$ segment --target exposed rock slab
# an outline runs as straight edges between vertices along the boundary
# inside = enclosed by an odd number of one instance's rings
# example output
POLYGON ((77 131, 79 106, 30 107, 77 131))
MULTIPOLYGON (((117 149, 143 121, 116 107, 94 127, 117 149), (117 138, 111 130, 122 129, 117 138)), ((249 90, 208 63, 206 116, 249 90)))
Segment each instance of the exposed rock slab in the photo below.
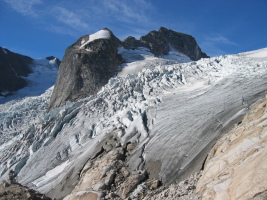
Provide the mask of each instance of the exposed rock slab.
POLYGON ((198 184, 197 189, 198 191, 203 193, 203 200, 229 200, 227 199, 246 200, 251 199, 254 197, 260 199, 264 197, 264 193, 267 189, 267 159, 266 161, 267 152, 267 99, 264 99, 246 115, 240 124, 220 139, 213 148, 206 162, 203 174, 198 184))

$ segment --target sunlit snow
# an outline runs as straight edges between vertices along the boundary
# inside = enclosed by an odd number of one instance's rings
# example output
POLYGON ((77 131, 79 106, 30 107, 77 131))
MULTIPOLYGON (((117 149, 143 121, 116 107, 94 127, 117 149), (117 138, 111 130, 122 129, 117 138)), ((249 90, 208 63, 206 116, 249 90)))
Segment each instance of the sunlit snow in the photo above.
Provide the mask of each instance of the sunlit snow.
POLYGON ((105 39, 110 37, 110 35, 109 31, 105 30, 101 30, 93 34, 89 35, 88 34, 88 39, 87 41, 83 40, 82 39, 81 44, 80 48, 82 48, 88 44, 89 43, 97 39, 105 39))
POLYGON ((26 77, 22 77, 28 82, 28 86, 21 89, 15 92, 11 95, 7 97, 4 97, 0 98, 0 104, 2 104, 11 100, 16 99, 22 98, 30 96, 38 96, 44 93, 44 92, 55 84, 56 79, 58 72, 58 67, 55 61, 56 60, 48 60, 44 58, 40 59, 37 59, 33 60, 33 64, 31 66, 33 72, 26 77))
POLYGON ((163 55, 160 57, 155 57, 147 48, 141 47, 137 49, 131 50, 126 49, 122 47, 118 47, 118 53, 121 54, 126 62, 120 66, 119 65, 120 70, 119 71, 118 76, 125 77, 130 74, 137 74, 145 68, 153 68, 158 65, 162 64, 163 65, 173 63, 182 63, 191 62, 190 58, 181 53, 176 50, 170 45, 169 44, 169 49, 170 49, 169 53, 167 55, 163 55))
POLYGON ((239 55, 252 58, 267 58, 267 48, 263 48, 265 49, 261 49, 254 51, 247 52, 243 53, 240 53, 239 55))

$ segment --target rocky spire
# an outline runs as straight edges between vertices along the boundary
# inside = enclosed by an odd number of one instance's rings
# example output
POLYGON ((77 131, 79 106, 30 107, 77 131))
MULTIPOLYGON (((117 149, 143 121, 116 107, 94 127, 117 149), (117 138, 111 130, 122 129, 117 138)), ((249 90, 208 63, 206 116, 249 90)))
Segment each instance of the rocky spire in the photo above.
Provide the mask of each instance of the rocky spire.
POLYGON ((119 39, 113 35, 113 33, 108 29, 103 29, 91 35, 86 35, 81 37, 73 44, 66 49, 63 59, 59 68, 59 72, 48 110, 54 108, 64 105, 68 101, 74 101, 88 96, 97 93, 102 86, 106 84, 111 77, 115 75, 118 66, 123 63, 121 55, 117 54, 117 50, 121 43, 119 39))

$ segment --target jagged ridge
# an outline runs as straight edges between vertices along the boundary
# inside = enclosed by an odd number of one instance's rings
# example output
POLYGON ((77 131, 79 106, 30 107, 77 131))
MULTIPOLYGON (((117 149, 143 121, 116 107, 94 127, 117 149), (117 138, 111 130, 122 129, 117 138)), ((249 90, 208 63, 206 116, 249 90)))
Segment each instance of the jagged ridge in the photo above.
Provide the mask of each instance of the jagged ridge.
POLYGON ((94 34, 81 37, 77 42, 67 48, 60 68, 57 80, 49 105, 48 110, 62 106, 68 101, 73 102, 98 92, 100 88, 108 82, 108 80, 116 74, 119 64, 120 66, 123 62, 122 56, 118 52, 118 47, 122 46, 128 49, 136 49, 142 47, 147 47, 156 56, 165 55, 169 53, 171 47, 190 57, 192 60, 196 60, 209 57, 204 53, 203 53, 192 36, 180 33, 161 27, 159 31, 152 31, 138 40, 131 37, 122 42, 108 29, 104 29, 94 34))

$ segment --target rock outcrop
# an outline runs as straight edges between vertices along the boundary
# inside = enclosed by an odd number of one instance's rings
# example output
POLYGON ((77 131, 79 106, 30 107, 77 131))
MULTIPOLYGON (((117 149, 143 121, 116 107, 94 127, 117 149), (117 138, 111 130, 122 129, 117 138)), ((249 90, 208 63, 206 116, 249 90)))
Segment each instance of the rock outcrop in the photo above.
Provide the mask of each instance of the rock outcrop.
POLYGON ((190 35, 189 35, 182 33, 176 32, 172 30, 162 27, 157 31, 152 31, 150 32, 146 35, 141 37, 140 40, 136 40, 135 38, 131 37, 126 38, 123 42, 124 47, 127 48, 134 49, 138 47, 145 47, 149 48, 152 53, 156 56, 159 56, 168 54, 170 50, 170 46, 177 50, 178 51, 188 56, 191 60, 195 61, 200 59, 203 58, 209 58, 206 54, 202 52, 195 39, 190 35))
POLYGON ((51 198, 45 196, 45 195, 31 189, 20 184, 16 183, 8 184, 10 183, 5 182, 0 184, 0 199, 3 200, 15 200, 19 199, 32 200, 51 200, 51 198))
POLYGON ((102 141, 99 145, 95 150, 93 158, 88 160, 81 171, 80 176, 79 182, 74 189, 69 195, 64 198, 64 200, 91 199, 97 200, 106 195, 105 199, 124 199, 146 178, 148 174, 145 170, 138 170, 131 173, 127 170, 126 163, 127 155, 134 149, 133 145, 129 144, 121 146, 116 137, 111 137, 106 141, 102 141))
POLYGON ((18 54, 12 52, 7 49, 3 48, 0 47, 0 71, 1 69, 0 76, 0 95, 1 93, 5 93, 7 94, 14 91, 18 90, 26 86, 28 82, 21 77, 25 76, 29 76, 27 75, 32 72, 31 67, 30 69, 30 64, 32 64, 33 59, 29 57, 18 54))
POLYGON ((122 42, 124 47, 127 49, 135 49, 140 47, 144 47, 149 48, 149 46, 140 40, 138 40, 135 38, 131 36, 128 37, 122 42))
POLYGON ((68 101, 75 101, 93 94, 97 93, 100 88, 107 83, 110 78, 115 75, 118 66, 123 63, 121 55, 117 54, 117 50, 121 43, 119 39, 115 37, 111 31, 107 29, 104 29, 92 35, 86 35, 82 37, 76 42, 66 49, 64 57, 59 68, 59 73, 48 109, 55 108, 64 105, 68 101))
POLYGON ((264 99, 253 109, 246 115, 242 122, 218 141, 211 151, 207 159, 202 176, 197 186, 197 191, 203 193, 203 200, 227 200, 233 199, 237 200, 260 199, 266 199, 267 183, 267 162, 266 158, 267 154, 267 105, 267 99, 264 99))

